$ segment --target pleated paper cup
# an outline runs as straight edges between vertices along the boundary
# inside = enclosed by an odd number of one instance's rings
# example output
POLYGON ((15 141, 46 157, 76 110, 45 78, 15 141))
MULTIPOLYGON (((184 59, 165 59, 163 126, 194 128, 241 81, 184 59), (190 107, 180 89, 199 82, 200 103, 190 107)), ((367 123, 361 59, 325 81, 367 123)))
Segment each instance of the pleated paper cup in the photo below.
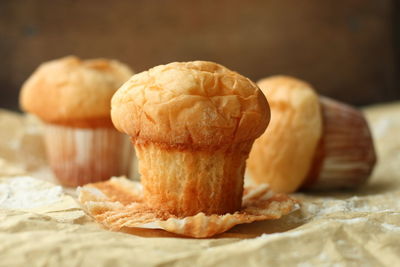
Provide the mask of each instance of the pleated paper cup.
POLYGON ((367 122, 362 112, 350 106, 326 97, 320 97, 323 119, 323 135, 316 150, 313 164, 309 175, 303 185, 303 188, 310 189, 330 189, 353 188, 357 187, 365 183, 371 175, 374 166, 376 162, 376 156, 372 136, 367 122))
POLYGON ((61 185, 72 187, 105 180, 117 175, 128 175, 131 157, 133 153, 127 137, 117 131, 113 128, 78 128, 47 124, 45 130, 45 140, 47 156, 50 166, 61 185))

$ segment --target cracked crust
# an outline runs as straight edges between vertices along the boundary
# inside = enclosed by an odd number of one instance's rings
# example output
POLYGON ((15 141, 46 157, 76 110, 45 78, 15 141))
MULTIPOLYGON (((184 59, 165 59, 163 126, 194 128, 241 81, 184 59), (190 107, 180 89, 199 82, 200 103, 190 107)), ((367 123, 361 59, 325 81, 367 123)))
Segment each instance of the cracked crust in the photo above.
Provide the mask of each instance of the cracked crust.
POLYGON ((117 129, 128 134, 137 142, 154 142, 174 147, 208 148, 243 142, 254 139, 263 133, 268 124, 270 116, 269 108, 266 99, 257 85, 248 79, 216 63, 203 61, 196 61, 192 62, 176 62, 155 67, 147 71, 135 75, 120 88, 113 96, 111 114, 113 122, 117 129))
POLYGON ((110 116, 110 101, 113 94, 133 73, 131 69, 126 65, 114 60, 101 59, 83 60, 73 56, 69 56, 63 58, 43 63, 22 86, 22 90, 20 96, 20 101, 22 109, 36 115, 48 123, 61 124, 69 126, 84 127, 101 127, 105 126, 112 127, 110 116))

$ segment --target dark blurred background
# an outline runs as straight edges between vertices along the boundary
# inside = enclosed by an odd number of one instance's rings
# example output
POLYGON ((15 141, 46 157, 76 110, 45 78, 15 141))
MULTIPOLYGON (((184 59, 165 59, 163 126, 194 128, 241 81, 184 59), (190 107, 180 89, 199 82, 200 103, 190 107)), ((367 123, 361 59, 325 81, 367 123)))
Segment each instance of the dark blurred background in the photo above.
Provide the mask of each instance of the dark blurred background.
POLYGON ((198 59, 216 61, 255 80, 274 74, 289 74, 310 81, 320 93, 357 105, 363 105, 400 99, 399 67, 400 37, 399 1, 393 0, 276 0, 170 1, 142 0, 130 1, 88 0, 84 1, 72 0, 0 0, 0 107, 18 110, 18 95, 21 85, 41 62, 71 54, 84 58, 104 57, 117 59, 127 63, 138 73, 153 66, 174 61, 186 61, 198 59))

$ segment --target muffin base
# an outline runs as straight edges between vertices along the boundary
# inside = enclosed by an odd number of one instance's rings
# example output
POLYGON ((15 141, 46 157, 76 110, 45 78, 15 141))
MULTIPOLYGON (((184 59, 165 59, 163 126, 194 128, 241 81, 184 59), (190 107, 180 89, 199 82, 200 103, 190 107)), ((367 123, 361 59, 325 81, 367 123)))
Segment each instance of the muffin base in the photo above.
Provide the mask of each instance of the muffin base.
POLYGON ((94 182, 106 180, 115 175, 127 175, 129 168, 129 161, 132 149, 130 147, 128 138, 113 128, 78 128, 47 124, 45 130, 45 140, 47 156, 50 166, 61 185, 72 187, 94 182))
POLYGON ((240 209, 243 191, 243 184, 245 164, 252 142, 246 142, 232 145, 228 147, 212 150, 172 148, 152 142, 142 143, 136 142, 135 146, 139 163, 139 171, 141 175, 141 181, 144 188, 144 198, 147 204, 155 209, 162 210, 181 217, 194 215, 200 212, 207 214, 222 214, 235 212, 240 209))

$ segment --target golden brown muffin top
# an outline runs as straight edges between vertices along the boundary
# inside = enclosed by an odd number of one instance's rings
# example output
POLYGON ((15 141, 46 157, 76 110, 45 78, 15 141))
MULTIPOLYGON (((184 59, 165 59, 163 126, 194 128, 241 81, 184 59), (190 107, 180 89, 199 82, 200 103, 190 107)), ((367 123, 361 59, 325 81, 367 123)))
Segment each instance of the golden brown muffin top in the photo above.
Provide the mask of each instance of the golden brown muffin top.
POLYGON ((272 118, 268 128, 262 136, 256 140, 252 149, 248 162, 248 166, 252 176, 258 183, 268 183, 275 192, 294 192, 302 183, 306 177, 310 169, 318 143, 322 134, 322 122, 321 109, 318 96, 310 84, 288 76, 273 76, 262 80, 257 83, 263 91, 267 97, 271 108, 272 118))
POLYGON ((265 97, 257 85, 247 78, 216 63, 203 61, 196 61, 192 62, 176 62, 165 65, 161 65, 133 76, 116 92, 112 99, 112 120, 117 129, 130 135, 134 140, 142 142, 155 142, 174 147, 207 147, 242 142, 254 139, 263 133, 268 124, 270 117, 269 107, 265 97))
POLYGON ((23 110, 35 114, 43 120, 49 123, 62 124, 70 126, 85 127, 112 126, 110 118, 110 108, 111 97, 118 88, 133 75, 132 70, 126 65, 115 60, 101 59, 82 60, 74 56, 70 56, 54 60, 41 64, 38 68, 23 85, 20 95, 20 103, 23 110))

